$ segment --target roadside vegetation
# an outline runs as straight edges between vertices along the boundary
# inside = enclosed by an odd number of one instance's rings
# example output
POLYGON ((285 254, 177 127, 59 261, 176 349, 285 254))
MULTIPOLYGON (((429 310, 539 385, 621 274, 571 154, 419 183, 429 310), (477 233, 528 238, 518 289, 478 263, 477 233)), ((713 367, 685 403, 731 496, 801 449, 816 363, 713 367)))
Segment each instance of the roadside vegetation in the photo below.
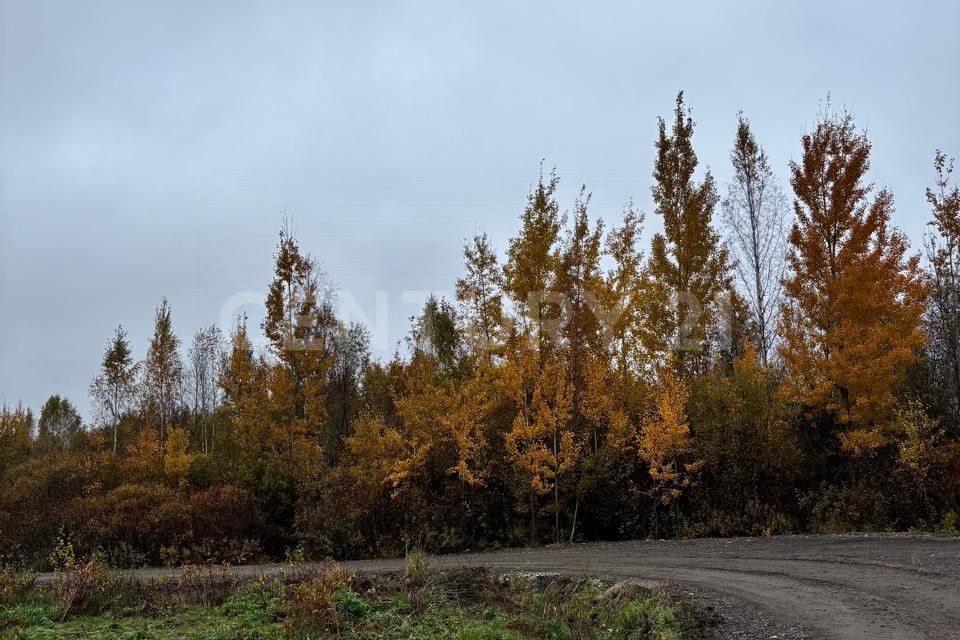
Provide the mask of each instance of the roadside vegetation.
POLYGON ((708 637, 711 624, 691 604, 628 582, 614 584, 596 580, 546 576, 496 575, 484 570, 431 571, 422 561, 403 574, 383 575, 348 574, 332 563, 305 568, 292 566, 282 575, 243 581, 230 569, 214 567, 186 567, 177 578, 131 580, 109 573, 94 561, 59 574, 50 586, 32 587, 32 580, 7 572, 0 574, 0 639, 51 639, 94 638, 110 640, 270 640, 274 639, 429 640, 682 640, 708 637))

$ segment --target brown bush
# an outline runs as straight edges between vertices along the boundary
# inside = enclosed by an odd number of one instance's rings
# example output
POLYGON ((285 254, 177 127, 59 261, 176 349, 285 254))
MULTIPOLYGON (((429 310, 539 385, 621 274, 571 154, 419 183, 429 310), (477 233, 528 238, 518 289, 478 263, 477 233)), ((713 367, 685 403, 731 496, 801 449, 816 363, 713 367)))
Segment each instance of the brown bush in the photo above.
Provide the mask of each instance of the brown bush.
POLYGON ((54 604, 61 623, 70 615, 80 613, 99 613, 109 606, 112 599, 116 597, 119 582, 109 572, 103 563, 97 557, 81 562, 69 561, 56 570, 51 587, 54 604))
POLYGON ((198 540, 239 540, 251 538, 257 525, 257 513, 256 504, 249 492, 230 485, 220 485, 197 492, 190 496, 189 503, 194 538, 198 540))
POLYGON ((310 580, 293 586, 290 590, 288 623, 294 627, 311 627, 325 629, 329 631, 338 631, 338 624, 333 596, 338 586, 349 581, 349 575, 332 562, 326 562, 310 580))
POLYGON ((187 565, 182 567, 176 580, 177 591, 183 603, 196 604, 210 607, 222 604, 241 582, 239 574, 232 568, 225 566, 209 566, 187 565))

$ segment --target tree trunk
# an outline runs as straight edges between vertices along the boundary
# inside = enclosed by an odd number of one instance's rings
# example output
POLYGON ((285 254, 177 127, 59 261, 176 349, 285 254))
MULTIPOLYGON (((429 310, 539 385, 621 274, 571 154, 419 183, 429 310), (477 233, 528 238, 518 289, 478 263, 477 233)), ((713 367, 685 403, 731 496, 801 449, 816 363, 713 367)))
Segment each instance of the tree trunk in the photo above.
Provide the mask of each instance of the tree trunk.
POLYGON ((571 545, 574 541, 575 534, 579 507, 579 496, 575 502, 575 509, 574 511, 569 540, 569 542, 571 545))

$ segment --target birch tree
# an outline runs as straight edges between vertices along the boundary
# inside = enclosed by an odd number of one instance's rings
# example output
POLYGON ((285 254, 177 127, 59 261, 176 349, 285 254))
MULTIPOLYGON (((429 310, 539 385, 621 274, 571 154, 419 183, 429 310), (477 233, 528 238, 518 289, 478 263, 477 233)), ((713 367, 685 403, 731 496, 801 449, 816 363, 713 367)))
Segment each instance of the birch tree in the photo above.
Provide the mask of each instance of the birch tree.
POLYGON ((136 393, 136 382, 140 369, 140 364, 134 361, 126 332, 122 326, 118 326, 113 336, 107 345, 99 372, 90 385, 90 394, 96 418, 102 424, 109 425, 112 431, 112 450, 115 455, 118 447, 118 433, 122 418, 132 408, 136 393))

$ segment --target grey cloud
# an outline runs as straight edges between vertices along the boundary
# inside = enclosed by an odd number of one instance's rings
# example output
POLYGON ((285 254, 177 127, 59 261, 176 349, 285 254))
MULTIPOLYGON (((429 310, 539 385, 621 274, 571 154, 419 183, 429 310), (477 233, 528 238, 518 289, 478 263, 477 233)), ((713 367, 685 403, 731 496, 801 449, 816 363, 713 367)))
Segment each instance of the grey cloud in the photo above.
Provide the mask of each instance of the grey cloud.
POLYGON ((918 5, 892 2, 676 3, 482 3, 420 2, 342 3, 172 2, 0 2, 0 358, 0 397, 38 407, 50 393, 60 393, 86 408, 86 387, 113 326, 124 323, 142 356, 156 303, 167 294, 183 341, 202 325, 216 321, 224 303, 240 291, 265 291, 282 209, 293 215, 303 244, 372 315, 376 289, 391 294, 391 336, 400 339, 415 308, 399 302, 402 290, 450 290, 460 269, 459 242, 480 226, 504 249, 541 158, 560 169, 564 202, 570 206, 581 181, 594 192, 593 212, 612 218, 630 196, 647 211, 656 116, 669 113, 676 89, 685 89, 699 124, 695 140, 702 162, 724 181, 737 110, 749 115, 781 178, 826 94, 853 109, 874 143, 873 178, 895 191, 898 223, 918 245, 927 213, 922 191, 930 181, 933 148, 960 155, 956 61, 960 59, 960 4, 943 0, 918 5))

